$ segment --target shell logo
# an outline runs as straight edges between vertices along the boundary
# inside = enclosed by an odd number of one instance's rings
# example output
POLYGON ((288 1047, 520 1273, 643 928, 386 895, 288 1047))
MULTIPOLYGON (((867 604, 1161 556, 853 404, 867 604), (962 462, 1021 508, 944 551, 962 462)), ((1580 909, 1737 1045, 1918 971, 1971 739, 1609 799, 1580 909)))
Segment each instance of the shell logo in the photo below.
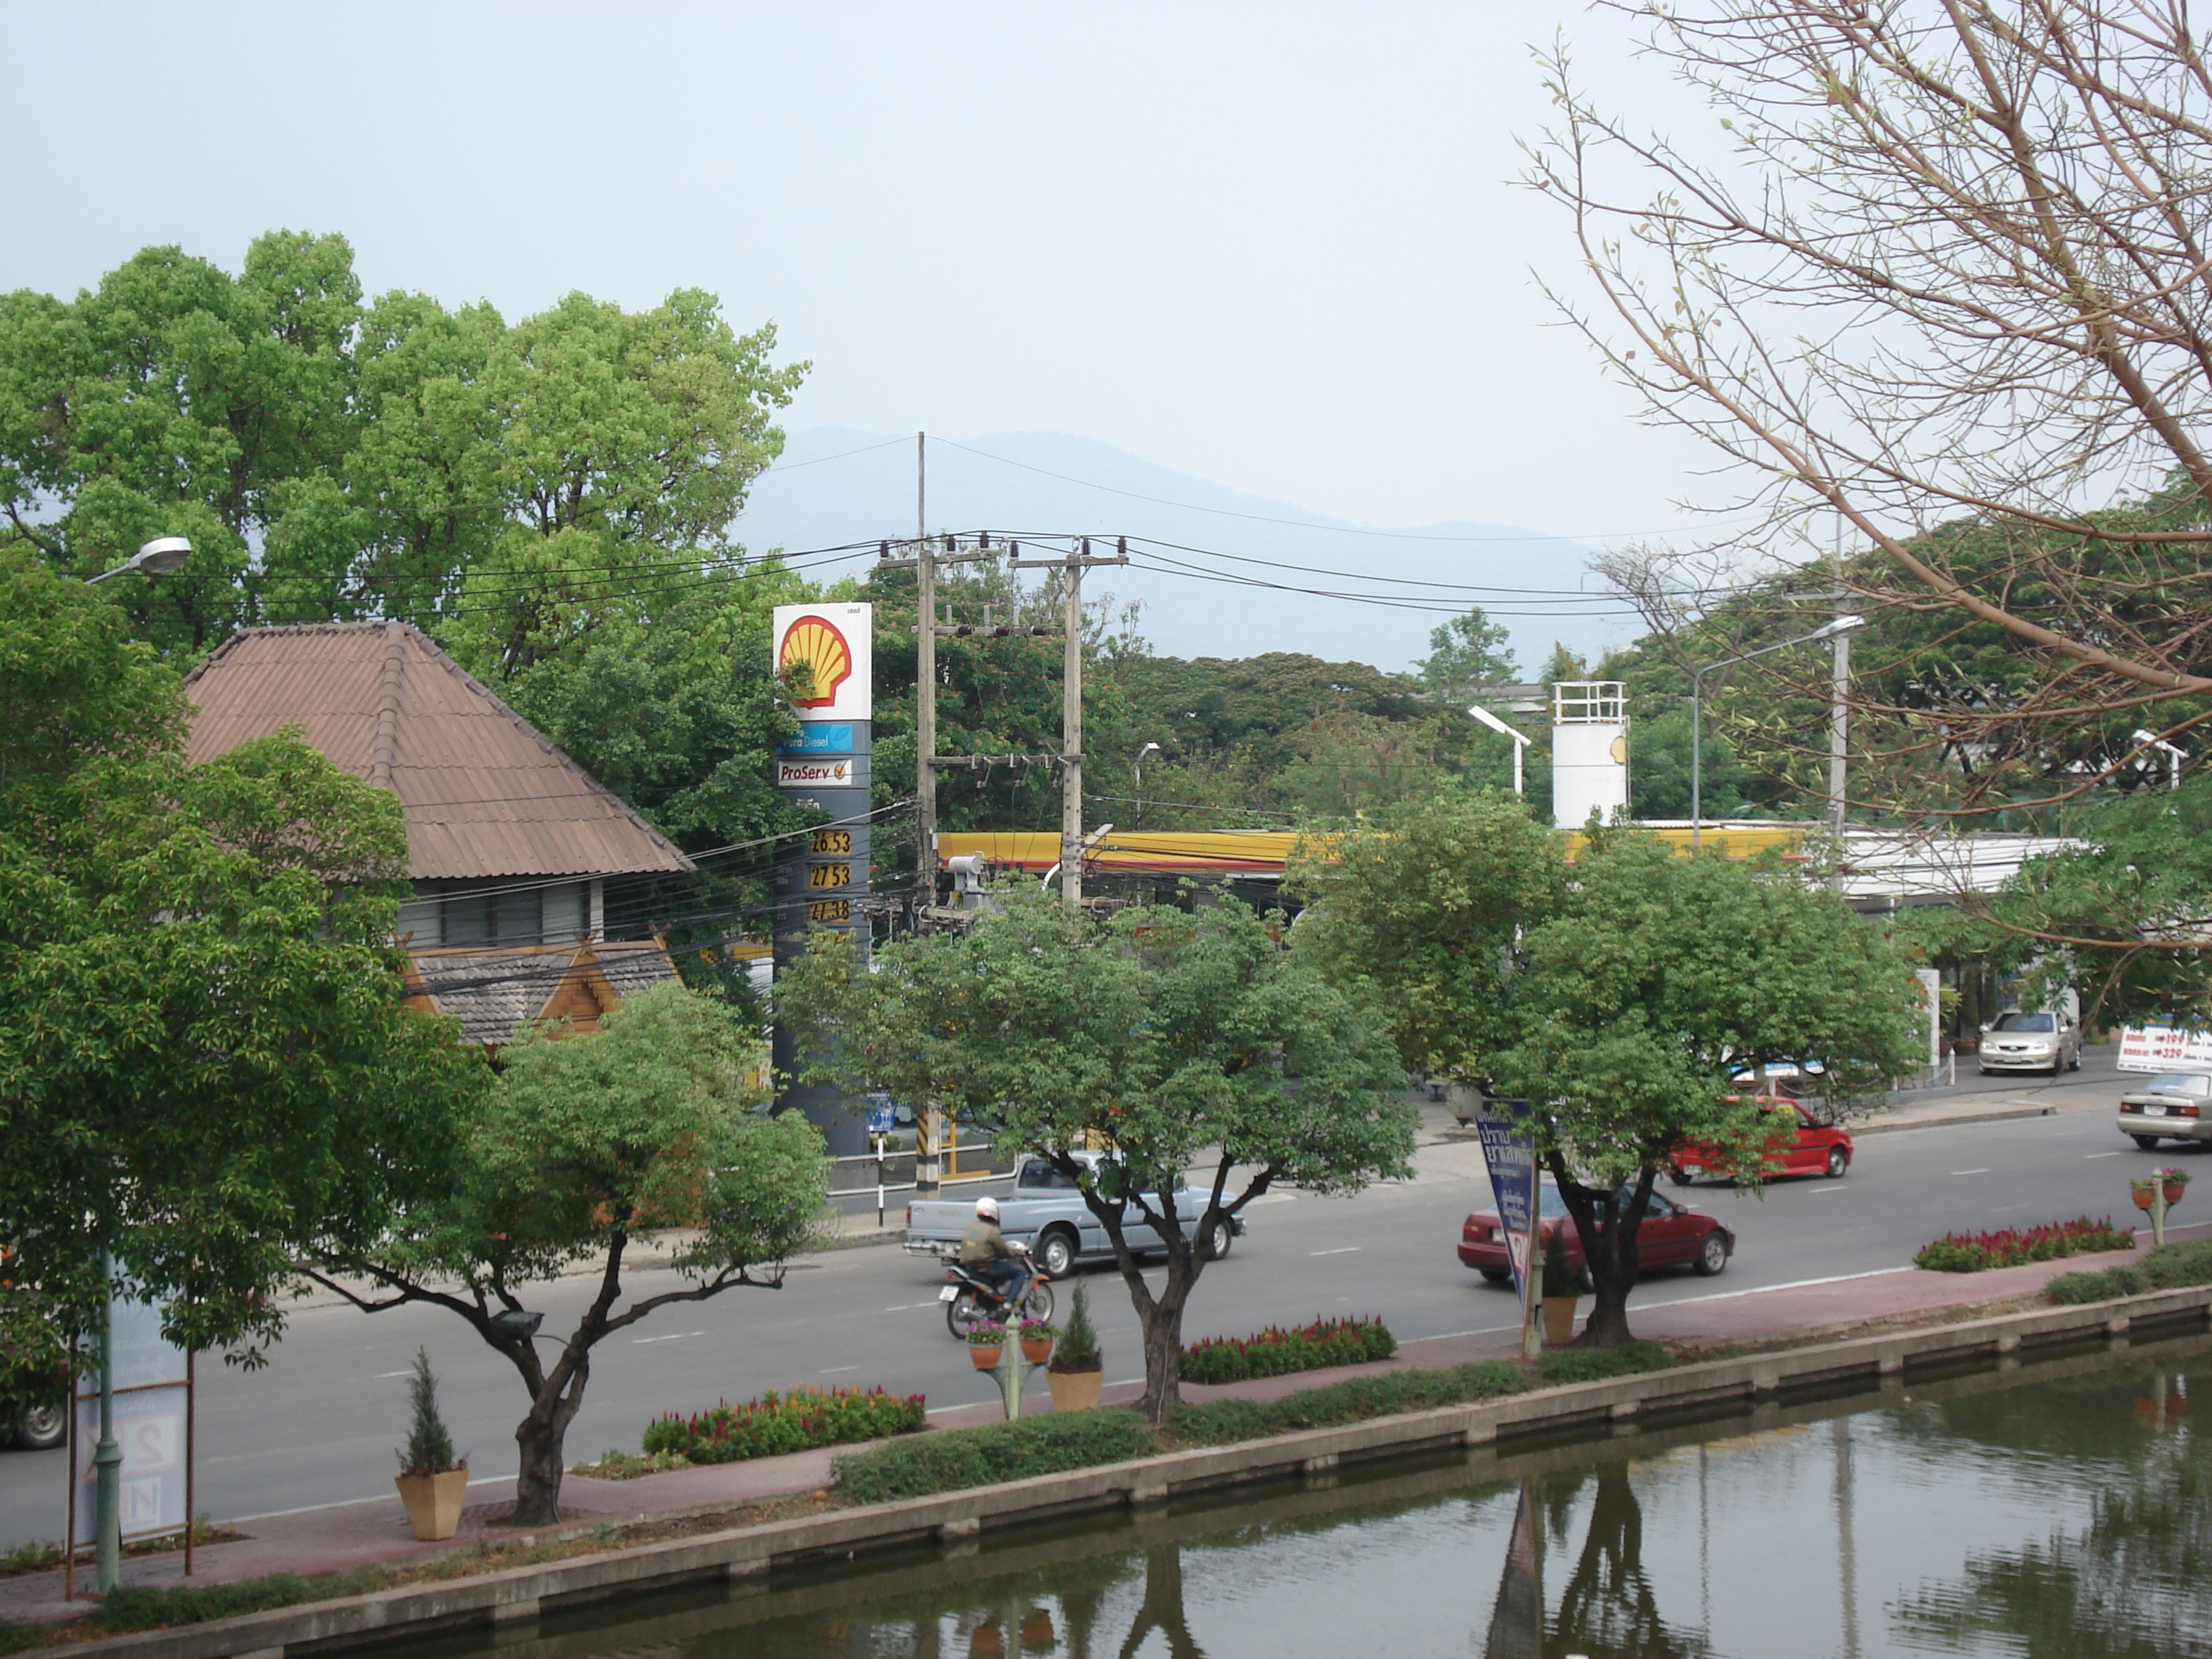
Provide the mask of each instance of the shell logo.
POLYGON ((785 634, 777 663, 778 672, 793 686, 793 705, 803 709, 830 707, 853 672, 853 653, 843 633, 827 619, 811 614, 799 617, 785 634))

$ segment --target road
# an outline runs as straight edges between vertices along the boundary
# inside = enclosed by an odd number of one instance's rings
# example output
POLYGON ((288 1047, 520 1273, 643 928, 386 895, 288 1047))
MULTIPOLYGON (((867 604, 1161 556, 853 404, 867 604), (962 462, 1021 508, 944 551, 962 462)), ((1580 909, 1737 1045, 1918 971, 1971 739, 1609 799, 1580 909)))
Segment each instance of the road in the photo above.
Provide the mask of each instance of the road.
MULTIPOLYGON (((1724 1218, 1740 1237, 1737 1258, 1717 1280, 1668 1271, 1645 1282, 1630 1304, 1635 1307, 1894 1267, 1941 1231, 2096 1214, 2130 1215, 2124 1176, 2152 1163, 2112 1126, 2118 1080, 2106 1050, 2073 1079, 2021 1087, 2058 1115, 1864 1134, 1849 1176, 1775 1183, 1762 1199, 1711 1186, 1674 1194, 1724 1218)), ((369 1316, 343 1307, 301 1310, 264 1370, 241 1373, 206 1359, 200 1369, 198 1506, 218 1517, 254 1516, 386 1495, 406 1417, 404 1374, 419 1343, 430 1353, 448 1420, 478 1480, 514 1474, 514 1426, 526 1404, 514 1370, 448 1313, 406 1309, 369 1316)), ((796 1264, 781 1291, 735 1290, 708 1304, 667 1308, 601 1348, 584 1407, 567 1439, 571 1462, 612 1448, 635 1449, 644 1425, 665 1408, 695 1409, 796 1382, 872 1385, 927 1393, 933 1407, 976 1402, 995 1393, 945 1330, 932 1267, 891 1248, 839 1249, 796 1264)), ((1452 1252, 1462 1216, 1490 1201, 1479 1150, 1469 1143, 1425 1146, 1416 1177, 1346 1199, 1270 1194, 1249 1211, 1250 1234, 1200 1281, 1186 1323, 1186 1335, 1237 1334, 1321 1314, 1379 1313, 1401 1340, 1511 1327, 1511 1297, 1460 1267, 1452 1252)), ((0 1547, 62 1535, 66 1486, 62 1453, 0 1452, 0 1547)), ((1112 1380, 1139 1375, 1129 1303, 1111 1269, 1085 1272, 1112 1380)), ((586 1297, 584 1280, 565 1280, 530 1300, 562 1329, 586 1297)), ((2154 1160, 2184 1162, 2212 1153, 2168 1145, 2154 1160)), ((631 1282, 642 1293, 672 1282, 668 1274, 642 1274, 631 1282)))

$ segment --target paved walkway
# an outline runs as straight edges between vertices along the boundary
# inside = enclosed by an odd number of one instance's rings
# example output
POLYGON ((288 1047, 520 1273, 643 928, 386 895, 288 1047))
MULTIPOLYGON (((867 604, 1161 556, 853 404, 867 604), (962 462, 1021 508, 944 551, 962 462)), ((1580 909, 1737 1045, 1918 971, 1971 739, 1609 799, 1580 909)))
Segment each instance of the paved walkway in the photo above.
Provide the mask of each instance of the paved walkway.
MULTIPOLYGON (((1872 1320, 2030 1293, 2059 1273, 2098 1267, 2131 1259, 2125 1252, 1972 1274, 1925 1273, 1909 1267, 1737 1292, 1725 1291, 1631 1313, 1638 1336, 1695 1346, 1711 1346, 1804 1334, 1872 1320)), ((397 1497, 276 1515, 241 1517, 230 1523, 246 1538, 198 1550, 194 1583, 232 1582, 283 1571, 307 1574, 417 1559, 487 1541, 514 1541, 516 1534, 488 1523, 502 1509, 509 1481, 492 1481, 477 1490, 457 1540, 426 1545, 410 1538, 397 1497)), ((568 1475, 562 1494, 568 1523, 586 1527, 702 1512, 826 1486, 836 1449, 616 1481, 568 1475)), ((1216 1388, 1185 1385, 1185 1396, 1194 1401, 1225 1397, 1268 1399, 1363 1374, 1511 1357, 1518 1347, 1516 1328, 1507 1325, 1407 1343, 1393 1360, 1216 1388)), ((0 1617, 34 1620, 65 1618, 74 1610, 62 1600, 62 1573, 56 1571, 0 1579, 0 1617)), ((126 1561, 127 1583, 182 1584, 182 1556, 169 1554, 126 1561)), ((934 1410, 933 1427, 962 1426, 995 1419, 999 1408, 987 1403, 934 1410)), ((1101 1395, 1104 1403, 1127 1403, 1142 1392, 1139 1380, 1111 1381, 1101 1395)), ((2209 1224, 2169 1229, 2174 1237, 2212 1237, 2209 1224)), ((1038 1383, 1024 1411, 1049 1411, 1049 1401, 1038 1383)))

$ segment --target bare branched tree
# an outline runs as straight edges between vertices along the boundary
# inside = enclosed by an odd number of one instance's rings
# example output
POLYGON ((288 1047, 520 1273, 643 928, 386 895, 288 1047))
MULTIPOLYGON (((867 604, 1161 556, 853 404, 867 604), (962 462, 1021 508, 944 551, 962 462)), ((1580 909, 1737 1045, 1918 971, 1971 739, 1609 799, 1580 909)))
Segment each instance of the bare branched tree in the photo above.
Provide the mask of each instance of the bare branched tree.
MULTIPOLYGON (((1566 207, 1595 298, 1553 295, 1658 418, 1698 434, 1743 488, 1760 528, 1728 550, 1802 560, 1812 520, 1833 513, 1871 552, 1845 563, 1844 581, 1869 602, 1918 608, 2000 630, 2040 674, 1994 695, 1971 668, 1948 678, 1941 662, 1884 709, 1955 756, 1989 756, 2033 720, 2118 714, 2171 735, 2212 714, 2212 78, 2180 0, 1709 0, 1703 3, 1623 4, 1648 22, 1650 52, 1710 98, 1726 154, 1717 161, 1601 112, 1575 85, 1564 50, 1544 60, 1561 117, 1530 152, 1529 181, 1566 207)), ((1681 581, 1653 582, 1644 571, 1644 595, 1661 621, 1681 581)), ((2142 759, 2139 744, 2099 754, 2091 774, 2142 759)), ((1721 566, 1692 568, 1692 588, 1717 582, 1721 566)))

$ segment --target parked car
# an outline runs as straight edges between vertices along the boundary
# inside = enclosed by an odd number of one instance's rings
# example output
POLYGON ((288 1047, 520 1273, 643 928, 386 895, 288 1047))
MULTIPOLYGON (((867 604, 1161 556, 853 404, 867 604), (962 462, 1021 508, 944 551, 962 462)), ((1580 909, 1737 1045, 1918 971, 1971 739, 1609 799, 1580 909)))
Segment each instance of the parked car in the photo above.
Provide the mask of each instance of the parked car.
MULTIPOLYGON (((1644 1268, 1687 1265, 1701 1275, 1712 1276, 1723 1271, 1736 1245, 1734 1232, 1715 1217, 1676 1203, 1654 1191, 1636 1233, 1640 1266, 1644 1268)), ((1465 1220, 1458 1251, 1460 1261, 1492 1283, 1504 1283, 1511 1278, 1510 1262, 1495 1208, 1470 1214, 1465 1220)), ((1555 1184, 1545 1181, 1539 1188, 1539 1255, 1553 1233, 1561 1233, 1567 1267, 1589 1285, 1587 1262, 1577 1228, 1555 1184)))
POLYGON ((2153 1149, 2163 1137, 2183 1140, 2212 1139, 2212 1077, 2196 1074, 2157 1074, 2123 1097, 2118 1108, 2118 1127, 2144 1150, 2153 1149))
MULTIPOLYGON (((1767 1112, 1776 1126, 1765 1145, 1762 1178, 1791 1176, 1820 1176, 1838 1179, 1847 1171, 1855 1151, 1849 1132, 1819 1117, 1802 1103, 1779 1097, 1753 1097, 1753 1103, 1767 1112)), ((1705 1143, 1684 1141, 1673 1150, 1669 1177, 1675 1185, 1685 1187, 1701 1178, 1734 1179, 1734 1162, 1723 1149, 1705 1143)), ((1741 1103, 1741 1097, 1729 1097, 1727 1104, 1741 1103)))
POLYGON ((1999 1014, 1996 1020, 1982 1027, 1978 1050, 1980 1073, 1986 1076, 2000 1072, 2044 1071, 2056 1078, 2062 1071, 2079 1068, 2082 1036, 2080 1025, 2070 1013, 2033 1012, 2015 1010, 1999 1014))
MULTIPOLYGON (((1025 1154, 1015 1165, 1013 1191, 1000 1198, 1000 1230, 1010 1243, 1025 1244, 1049 1277, 1060 1277, 1080 1258, 1110 1258, 1113 1248, 1103 1228, 1073 1180, 1043 1159, 1025 1154)), ((931 1250, 940 1245, 957 1243, 974 1218, 974 1200, 920 1200, 908 1206, 905 1243, 909 1249, 931 1250)), ((1133 1252, 1157 1251, 1163 1247, 1158 1231, 1143 1223, 1134 1205, 1124 1203, 1125 1237, 1133 1252)), ((1211 1251, 1217 1260, 1229 1254, 1232 1239, 1245 1231, 1242 1217, 1216 1221, 1211 1251)), ((1200 1210, 1178 1185, 1176 1215, 1195 1220, 1200 1210)), ((1114 1164, 1109 1153, 1080 1152, 1076 1160, 1096 1170, 1114 1164)), ((1157 1194, 1145 1195, 1155 1213, 1163 1208, 1157 1194)))

